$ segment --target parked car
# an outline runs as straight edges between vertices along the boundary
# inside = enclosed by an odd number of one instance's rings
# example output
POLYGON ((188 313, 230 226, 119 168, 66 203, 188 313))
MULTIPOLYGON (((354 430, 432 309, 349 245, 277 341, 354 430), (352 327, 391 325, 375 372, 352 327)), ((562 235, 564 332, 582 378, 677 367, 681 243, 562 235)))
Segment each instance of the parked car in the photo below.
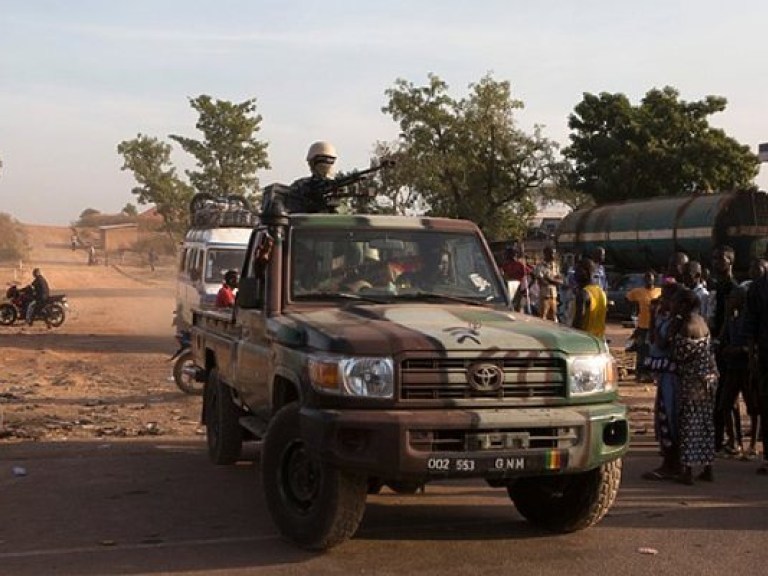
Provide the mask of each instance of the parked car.
MULTIPOLYGON (((644 273, 628 273, 620 276, 609 288, 606 293, 608 301, 608 317, 616 320, 625 321, 631 320, 637 312, 635 304, 626 300, 626 294, 632 289, 644 286, 644 273)), ((656 285, 661 286, 660 281, 661 277, 657 274, 656 281, 656 285)))

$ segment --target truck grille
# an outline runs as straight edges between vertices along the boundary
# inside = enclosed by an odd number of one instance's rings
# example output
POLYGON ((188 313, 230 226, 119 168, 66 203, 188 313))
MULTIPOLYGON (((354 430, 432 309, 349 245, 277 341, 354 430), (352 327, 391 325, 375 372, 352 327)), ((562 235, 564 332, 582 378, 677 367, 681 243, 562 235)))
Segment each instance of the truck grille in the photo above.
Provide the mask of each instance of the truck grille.
POLYGON ((566 387, 566 368, 564 360, 552 357, 516 357, 514 358, 496 358, 487 360, 475 358, 407 358, 401 362, 400 377, 400 400, 411 400, 513 399, 564 398, 566 387), (480 362, 498 367, 503 373, 503 381, 500 386, 490 389, 480 389, 470 384, 469 370, 480 362))
POLYGON ((459 429, 439 430, 409 430, 409 443, 412 450, 420 452, 468 452, 504 450, 568 449, 578 445, 580 437, 579 427, 546 427, 515 430, 463 430, 459 429))

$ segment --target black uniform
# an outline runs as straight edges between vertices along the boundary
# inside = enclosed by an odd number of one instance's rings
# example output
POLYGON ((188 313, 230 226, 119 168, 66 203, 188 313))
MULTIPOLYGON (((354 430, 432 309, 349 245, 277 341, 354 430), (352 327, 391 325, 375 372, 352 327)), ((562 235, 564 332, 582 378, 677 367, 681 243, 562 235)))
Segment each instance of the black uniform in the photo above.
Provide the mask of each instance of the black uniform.
POLYGON ((312 176, 303 178, 297 180, 292 183, 284 197, 284 203, 286 210, 290 213, 336 213, 335 207, 329 203, 326 195, 333 180, 315 175, 312 176))

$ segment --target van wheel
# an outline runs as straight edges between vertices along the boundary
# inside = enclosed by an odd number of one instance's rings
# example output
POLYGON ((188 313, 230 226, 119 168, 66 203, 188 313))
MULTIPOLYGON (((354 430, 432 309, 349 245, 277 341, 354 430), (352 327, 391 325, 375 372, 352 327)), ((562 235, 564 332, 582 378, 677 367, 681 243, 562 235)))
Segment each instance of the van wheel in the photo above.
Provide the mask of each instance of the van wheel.
POLYGON ((283 407, 272 419, 264 440, 261 460, 263 485, 267 504, 274 522, 284 536, 305 548, 315 550, 325 550, 337 545, 354 535, 363 516, 368 485, 367 477, 339 470, 319 460, 301 437, 299 406, 294 402, 283 407))
POLYGON ((508 493, 521 515, 534 525, 555 532, 567 533, 590 527, 598 523, 605 515, 613 503, 618 492, 621 478, 622 464, 621 458, 586 472, 566 475, 523 478, 516 481, 508 487, 508 493))
POLYGON ((204 391, 204 410, 206 429, 206 435, 209 458, 214 464, 234 464, 238 459, 242 450, 243 433, 239 420, 242 410, 234 404, 229 387, 220 380, 217 369, 213 368, 210 372, 204 391))

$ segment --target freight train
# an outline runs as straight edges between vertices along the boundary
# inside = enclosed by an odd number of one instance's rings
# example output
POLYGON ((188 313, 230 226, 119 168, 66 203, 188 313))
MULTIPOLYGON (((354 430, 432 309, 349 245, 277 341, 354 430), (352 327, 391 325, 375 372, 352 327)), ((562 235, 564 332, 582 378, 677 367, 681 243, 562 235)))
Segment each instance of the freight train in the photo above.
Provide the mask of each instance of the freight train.
POLYGON ((725 244, 735 248, 734 272, 739 277, 746 277, 752 258, 765 257, 768 244, 768 194, 764 191, 737 191, 733 192, 698 194, 685 196, 661 197, 605 205, 573 211, 562 220, 557 232, 557 246, 561 254, 588 254, 595 246, 603 246, 606 251, 606 261, 614 270, 624 272, 641 272, 649 268, 662 272, 666 269, 669 256, 679 250, 708 267, 713 247, 725 244))

